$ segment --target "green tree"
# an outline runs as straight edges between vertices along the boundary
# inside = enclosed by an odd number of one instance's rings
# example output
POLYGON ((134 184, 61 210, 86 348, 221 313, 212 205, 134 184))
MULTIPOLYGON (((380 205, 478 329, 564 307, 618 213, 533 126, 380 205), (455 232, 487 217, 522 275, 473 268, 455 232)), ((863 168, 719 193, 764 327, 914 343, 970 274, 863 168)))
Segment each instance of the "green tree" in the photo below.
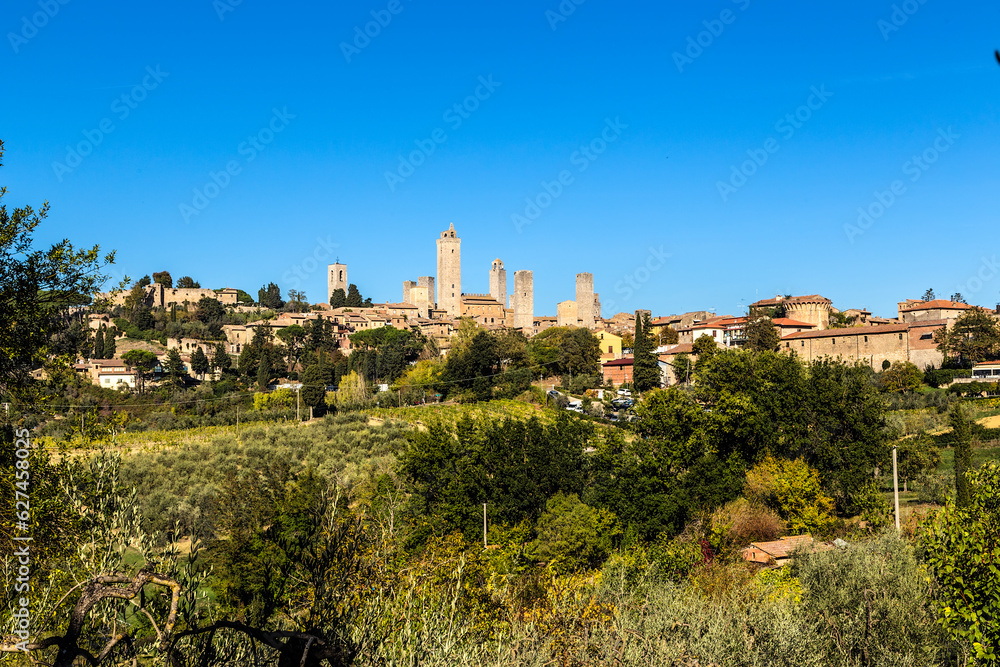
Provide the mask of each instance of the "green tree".
POLYGON ((183 383, 182 377, 187 374, 186 369, 178 348, 171 348, 168 353, 164 369, 174 384, 179 385, 183 383))
POLYGON ((908 491, 908 482, 919 480, 937 469, 941 459, 939 450, 934 447, 930 438, 924 436, 913 438, 908 438, 898 442, 897 454, 898 477, 903 480, 904 491, 908 491))
POLYGON ((253 305, 254 301, 251 295, 243 290, 239 289, 237 291, 237 303, 242 304, 253 305))
POLYGON ((933 289, 929 287, 925 292, 921 300, 924 302, 932 301, 936 299, 935 293, 933 289))
POLYGON ((758 352, 767 351, 776 351, 781 341, 772 319, 759 313, 756 309, 751 309, 747 316, 747 320, 744 326, 744 332, 747 349, 758 352))
POLYGON ((957 303, 966 303, 965 299, 961 293, 953 293, 950 298, 951 301, 957 303))
POLYGON ((258 292, 258 302, 262 307, 274 310, 279 310, 284 306, 284 302, 281 298, 281 293, 279 287, 272 282, 267 285, 262 287, 258 292))
POLYGON ((692 354, 696 356, 695 369, 697 373, 707 365, 718 352, 718 346, 715 340, 706 334, 703 334, 696 339, 692 346, 692 354))
MULTIPOLYGON (((114 261, 114 252, 102 256, 98 245, 88 249, 76 249, 69 240, 63 240, 46 249, 35 249, 33 233, 48 215, 49 209, 47 202, 36 211, 30 205, 9 210, 2 202, 7 190, 0 186, 0 391, 23 392, 30 386, 29 372, 45 360, 51 334, 65 326, 62 316, 70 306, 84 304, 108 278, 101 272, 114 261)), ((0 167, 3 159, 3 144, 0 140, 0 167)))
POLYGON ((183 276, 177 280, 177 288, 188 289, 195 289, 200 288, 200 284, 192 279, 190 276, 183 276))
POLYGON ((997 358, 1000 354, 1000 326, 988 311, 978 307, 974 307, 966 311, 949 326, 943 327, 935 332, 935 341, 939 350, 947 357, 953 358, 963 364, 969 364, 997 358))
POLYGON ((271 356, 266 348, 261 351, 256 377, 258 389, 262 391, 266 389, 270 382, 273 376, 273 369, 271 361, 271 356))
POLYGON ((823 492, 819 471, 812 468, 802 459, 790 460, 769 456, 747 473, 744 494, 751 503, 758 503, 775 511, 787 524, 790 531, 795 534, 816 532, 825 533, 832 523, 833 500, 823 492))
POLYGON ((122 359, 125 364, 135 372, 137 388, 140 394, 144 392, 145 382, 158 362, 156 355, 146 350, 133 349, 122 355, 122 359))
POLYGON ((197 346, 191 356, 191 368, 194 373, 198 374, 201 379, 204 380, 204 374, 208 372, 211 365, 209 359, 200 346, 197 346))
POLYGON ((199 321, 206 324, 221 321, 225 316, 225 307, 216 299, 211 297, 205 296, 198 301, 195 312, 195 318, 199 321))
POLYGON ((341 288, 336 288, 333 292, 330 298, 330 305, 334 308, 340 308, 346 306, 346 292, 341 288))
POLYGON ((597 567, 605 561, 621 534, 621 528, 613 514, 604 508, 592 508, 580 501, 576 494, 558 492, 546 502, 545 510, 538 519, 536 526, 536 538, 527 546, 526 555, 535 560, 547 562, 548 569, 557 573, 565 573, 587 568, 597 567))
POLYGON ((968 475, 972 468, 972 447, 974 423, 961 404, 957 404, 952 407, 949 417, 949 421, 952 428, 952 441, 954 449, 954 465, 956 490, 955 503, 957 507, 962 508, 968 507, 971 502, 971 496, 968 475))
POLYGON ((893 362, 888 369, 882 371, 879 378, 881 389, 888 393, 910 393, 917 390, 922 386, 923 374, 912 362, 893 362))
POLYGON ((357 286, 353 283, 349 285, 344 305, 348 307, 363 307, 363 298, 357 286))
POLYGON ((655 351, 655 344, 649 315, 644 313, 642 319, 636 322, 636 329, 633 356, 633 386, 639 393, 659 388, 661 384, 661 378, 655 351))
POLYGON ((601 352, 599 339, 588 329, 576 327, 551 327, 530 339, 528 349, 533 365, 543 366, 548 375, 597 375, 601 374, 600 359, 601 352))
POLYGON ((109 359, 115 358, 116 352, 116 336, 118 332, 117 327, 112 327, 105 330, 104 335, 104 358, 109 359))
POLYGON ((93 350, 93 359, 105 359, 104 329, 103 325, 95 332, 93 350))
POLYGON ((224 342, 219 342, 216 346, 212 357, 211 364, 212 368, 218 370, 221 374, 225 374, 232 366, 232 361, 226 350, 226 346, 224 342))
MULTIPOLYGON (((276 335, 285 345, 287 352, 288 366, 287 370, 292 372, 297 364, 302 352, 307 333, 305 329, 299 325, 296 324, 280 329, 276 335)), ((315 322, 323 322, 323 320, 316 320, 315 322)))
POLYGON ((161 285, 165 288, 173 288, 173 281, 169 271, 161 271, 152 273, 153 282, 161 285))
POLYGON ((318 364, 314 364, 307 367, 303 372, 301 376, 301 381, 303 384, 301 391, 301 400, 307 406, 322 410, 325 406, 326 388, 331 381, 329 368, 318 364))
POLYGON ((679 341, 679 334, 674 328, 665 325, 660 327, 657 341, 660 346, 677 344, 679 341))
POLYGON ((1000 598, 1000 570, 997 566, 997 556, 1000 552, 1000 464, 991 462, 967 474, 967 502, 963 505, 952 499, 920 525, 920 543, 925 561, 937 582, 937 593, 932 600, 941 622, 951 636, 972 646, 976 665, 996 665, 1000 659, 1000 598))
POLYGON ((137 286, 143 288, 148 286, 152 283, 151 279, 149 275, 145 275, 137 281, 137 286))

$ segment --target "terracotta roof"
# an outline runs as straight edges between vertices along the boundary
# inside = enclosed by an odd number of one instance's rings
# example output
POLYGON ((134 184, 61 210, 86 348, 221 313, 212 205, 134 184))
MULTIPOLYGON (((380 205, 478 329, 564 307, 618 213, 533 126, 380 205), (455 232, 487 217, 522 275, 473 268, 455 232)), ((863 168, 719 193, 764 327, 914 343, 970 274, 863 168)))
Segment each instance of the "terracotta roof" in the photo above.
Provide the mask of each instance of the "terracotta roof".
POLYGON ((665 352, 660 354, 659 356, 670 356, 678 354, 690 354, 693 350, 693 343, 685 343, 683 344, 678 344, 673 346, 665 352))
POLYGON ((782 337, 782 340, 831 337, 842 337, 864 335, 875 335, 908 331, 912 328, 924 328, 928 327, 939 328, 947 325, 947 320, 929 320, 915 322, 883 325, 863 327, 853 327, 792 333, 782 337))
POLYGON ((964 303, 950 301, 950 300, 937 299, 932 301, 912 303, 900 309, 901 312, 909 312, 918 310, 941 309, 956 309, 963 310, 970 309, 974 307, 964 303))
POLYGON ((619 359, 610 361, 604 363, 603 366, 633 366, 633 358, 623 358, 619 359))

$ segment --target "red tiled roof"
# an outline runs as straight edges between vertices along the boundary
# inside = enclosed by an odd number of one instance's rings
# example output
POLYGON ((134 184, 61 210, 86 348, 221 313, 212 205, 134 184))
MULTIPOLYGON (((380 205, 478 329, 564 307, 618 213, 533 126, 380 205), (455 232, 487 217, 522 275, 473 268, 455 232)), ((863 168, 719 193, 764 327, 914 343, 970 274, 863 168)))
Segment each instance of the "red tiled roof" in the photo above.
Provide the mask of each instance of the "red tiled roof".
POLYGON ((783 327, 809 327, 813 328, 817 325, 787 318, 776 318, 772 320, 774 324, 783 327))
POLYGON ((930 327, 939 328, 947 324, 947 320, 929 320, 924 321, 863 327, 852 327, 792 333, 782 337, 782 340, 800 339, 807 338, 840 337, 863 335, 875 335, 908 331, 912 328, 923 328, 930 327))
POLYGON ((811 535, 807 534, 806 535, 792 536, 784 537, 776 541, 766 542, 753 542, 747 549, 757 549, 776 559, 788 558, 795 550, 801 546, 812 546, 814 541, 811 535))
POLYGON ((633 358, 623 358, 619 359, 610 361, 604 363, 603 366, 633 366, 633 358))
POLYGON ((660 354, 659 356, 670 356, 678 354, 690 354, 693 350, 693 343, 676 344, 665 352, 660 354))
POLYGON ((973 306, 963 303, 940 299, 924 302, 918 302, 910 304, 900 309, 901 312, 909 312, 918 310, 941 309, 953 309, 964 310, 973 308, 973 306))

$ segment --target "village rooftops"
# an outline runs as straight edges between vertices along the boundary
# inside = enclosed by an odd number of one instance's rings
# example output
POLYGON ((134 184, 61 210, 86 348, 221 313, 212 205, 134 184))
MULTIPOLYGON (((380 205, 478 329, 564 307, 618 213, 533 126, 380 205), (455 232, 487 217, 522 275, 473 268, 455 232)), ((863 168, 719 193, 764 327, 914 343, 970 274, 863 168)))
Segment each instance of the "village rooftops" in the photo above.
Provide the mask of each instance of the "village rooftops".
POLYGON ((783 337, 782 340, 855 336, 863 335, 867 336, 891 333, 903 333, 915 328, 941 328, 947 324, 947 320, 926 320, 912 322, 862 327, 850 327, 792 333, 783 337))
POLYGON ((940 299, 936 299, 931 301, 907 301, 905 305, 900 305, 899 312, 908 312, 926 310, 944 309, 965 310, 974 308, 974 306, 960 302, 940 299))

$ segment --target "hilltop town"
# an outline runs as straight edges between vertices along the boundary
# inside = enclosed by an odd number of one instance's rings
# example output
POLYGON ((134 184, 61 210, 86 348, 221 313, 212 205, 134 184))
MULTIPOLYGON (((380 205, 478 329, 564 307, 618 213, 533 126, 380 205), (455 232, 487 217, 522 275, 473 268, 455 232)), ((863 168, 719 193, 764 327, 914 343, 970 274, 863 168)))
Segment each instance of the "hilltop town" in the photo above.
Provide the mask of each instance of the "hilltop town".
MULTIPOLYGON (((591 331, 599 347, 601 384, 612 386, 630 385, 634 377, 633 352, 637 321, 646 318, 653 337, 661 387, 691 380, 689 367, 698 357, 697 341, 703 338, 720 348, 740 348, 748 344, 748 323, 765 317, 775 332, 773 347, 808 362, 825 357, 863 363, 877 372, 895 363, 910 363, 921 369, 938 368, 947 360, 934 334, 974 308, 957 295, 939 300, 929 289, 922 299, 900 300, 895 317, 880 317, 863 308, 838 308, 824 295, 780 295, 750 303, 746 313, 719 315, 707 310, 655 316, 651 311, 619 312, 605 318, 591 272, 575 275, 576 299, 554 304, 555 315, 536 313, 533 272, 529 269, 515 270, 511 286, 503 260, 496 258, 488 268, 489 294, 462 292, 461 238, 452 223, 436 240, 437 275, 403 280, 400 302, 377 302, 362 298, 357 287, 348 280, 348 265, 339 261, 327 267, 327 301, 307 305, 301 292, 291 291, 286 302, 273 282, 259 291, 257 301, 238 288, 205 289, 186 276, 175 287, 168 272, 154 273, 127 290, 97 294, 91 307, 76 310, 88 329, 103 336, 102 353, 81 356, 74 367, 102 387, 136 389, 140 377, 119 354, 141 347, 157 357, 157 371, 162 375, 172 350, 178 351, 185 374, 219 379, 225 364, 217 358, 223 351, 236 369, 247 346, 265 331, 270 342, 288 349, 316 322, 338 353, 347 358, 356 349, 354 334, 386 327, 418 333, 443 357, 447 355, 463 325, 486 331, 516 331, 529 340, 552 328, 577 328, 591 331), (149 312, 169 312, 170 323, 134 322, 136 312, 147 320, 149 312), (211 327, 184 326, 187 320, 215 324, 211 327), (120 350, 117 356, 105 350, 120 350)), ((291 361, 283 375, 276 370, 272 379, 297 377, 302 365, 291 361)))

